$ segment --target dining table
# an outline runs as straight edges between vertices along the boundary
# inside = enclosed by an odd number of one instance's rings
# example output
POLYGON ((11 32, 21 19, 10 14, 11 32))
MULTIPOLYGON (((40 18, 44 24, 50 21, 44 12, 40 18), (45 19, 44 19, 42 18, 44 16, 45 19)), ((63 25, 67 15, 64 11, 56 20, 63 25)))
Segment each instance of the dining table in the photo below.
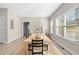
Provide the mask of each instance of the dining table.
POLYGON ((58 50, 54 44, 54 42, 44 34, 39 33, 41 34, 35 33, 31 34, 28 38, 24 38, 23 41, 23 42, 20 47, 19 52, 19 54, 28 55, 29 55, 28 47, 29 46, 27 45, 32 43, 32 40, 41 40, 42 39, 45 44, 48 44, 48 53, 47 51, 46 55, 62 55, 62 53, 58 50))

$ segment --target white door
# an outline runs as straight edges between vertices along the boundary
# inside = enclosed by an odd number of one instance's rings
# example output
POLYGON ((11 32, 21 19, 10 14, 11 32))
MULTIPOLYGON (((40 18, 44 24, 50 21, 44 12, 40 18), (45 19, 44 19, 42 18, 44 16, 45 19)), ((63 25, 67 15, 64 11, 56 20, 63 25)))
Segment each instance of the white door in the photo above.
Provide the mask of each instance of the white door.
POLYGON ((4 41, 3 39, 4 37, 4 21, 3 17, 0 17, 0 43, 4 41))

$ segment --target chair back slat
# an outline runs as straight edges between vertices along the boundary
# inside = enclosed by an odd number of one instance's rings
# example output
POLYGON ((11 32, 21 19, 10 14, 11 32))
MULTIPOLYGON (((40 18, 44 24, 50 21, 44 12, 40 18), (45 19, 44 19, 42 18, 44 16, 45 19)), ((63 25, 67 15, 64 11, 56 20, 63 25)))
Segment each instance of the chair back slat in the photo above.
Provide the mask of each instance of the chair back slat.
POLYGON ((43 40, 32 40, 32 55, 37 54, 42 54, 43 56, 43 40), (40 52, 34 52, 34 47, 39 48, 37 47, 41 47, 42 51, 40 52))

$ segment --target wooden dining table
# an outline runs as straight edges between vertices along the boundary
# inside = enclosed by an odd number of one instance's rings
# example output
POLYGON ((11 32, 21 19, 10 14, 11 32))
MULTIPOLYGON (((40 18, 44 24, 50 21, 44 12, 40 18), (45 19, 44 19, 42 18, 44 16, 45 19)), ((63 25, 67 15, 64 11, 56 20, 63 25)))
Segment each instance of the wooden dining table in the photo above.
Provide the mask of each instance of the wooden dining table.
POLYGON ((33 38, 34 40, 38 40, 43 39, 44 43, 48 44, 48 53, 46 54, 51 55, 58 55, 56 54, 60 55, 63 54, 55 49, 56 47, 54 45, 52 40, 47 37, 47 36, 43 34, 38 34, 36 33, 31 35, 27 38, 24 38, 24 40, 20 47, 19 52, 19 54, 25 55, 29 55, 28 46, 28 44, 32 43, 33 38))

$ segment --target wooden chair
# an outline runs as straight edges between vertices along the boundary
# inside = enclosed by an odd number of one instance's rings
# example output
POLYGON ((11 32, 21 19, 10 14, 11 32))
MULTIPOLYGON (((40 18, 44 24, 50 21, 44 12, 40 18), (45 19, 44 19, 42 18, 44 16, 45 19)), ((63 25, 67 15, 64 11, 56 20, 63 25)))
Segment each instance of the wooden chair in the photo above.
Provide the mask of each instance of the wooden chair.
MULTIPOLYGON (((43 42, 43 55, 45 51, 46 53, 48 50, 48 44, 43 42)), ((32 54, 32 43, 30 43, 29 42, 28 47, 29 54, 32 54)))
POLYGON ((28 51, 32 51, 32 44, 28 44, 28 51))
POLYGON ((28 46, 28 54, 31 55, 32 53, 32 43, 29 43, 28 46))
POLYGON ((32 40, 32 55, 37 54, 42 54, 43 56, 43 40, 32 40), (39 48, 40 46, 41 50, 41 51, 36 52, 35 53, 34 48, 39 48))

